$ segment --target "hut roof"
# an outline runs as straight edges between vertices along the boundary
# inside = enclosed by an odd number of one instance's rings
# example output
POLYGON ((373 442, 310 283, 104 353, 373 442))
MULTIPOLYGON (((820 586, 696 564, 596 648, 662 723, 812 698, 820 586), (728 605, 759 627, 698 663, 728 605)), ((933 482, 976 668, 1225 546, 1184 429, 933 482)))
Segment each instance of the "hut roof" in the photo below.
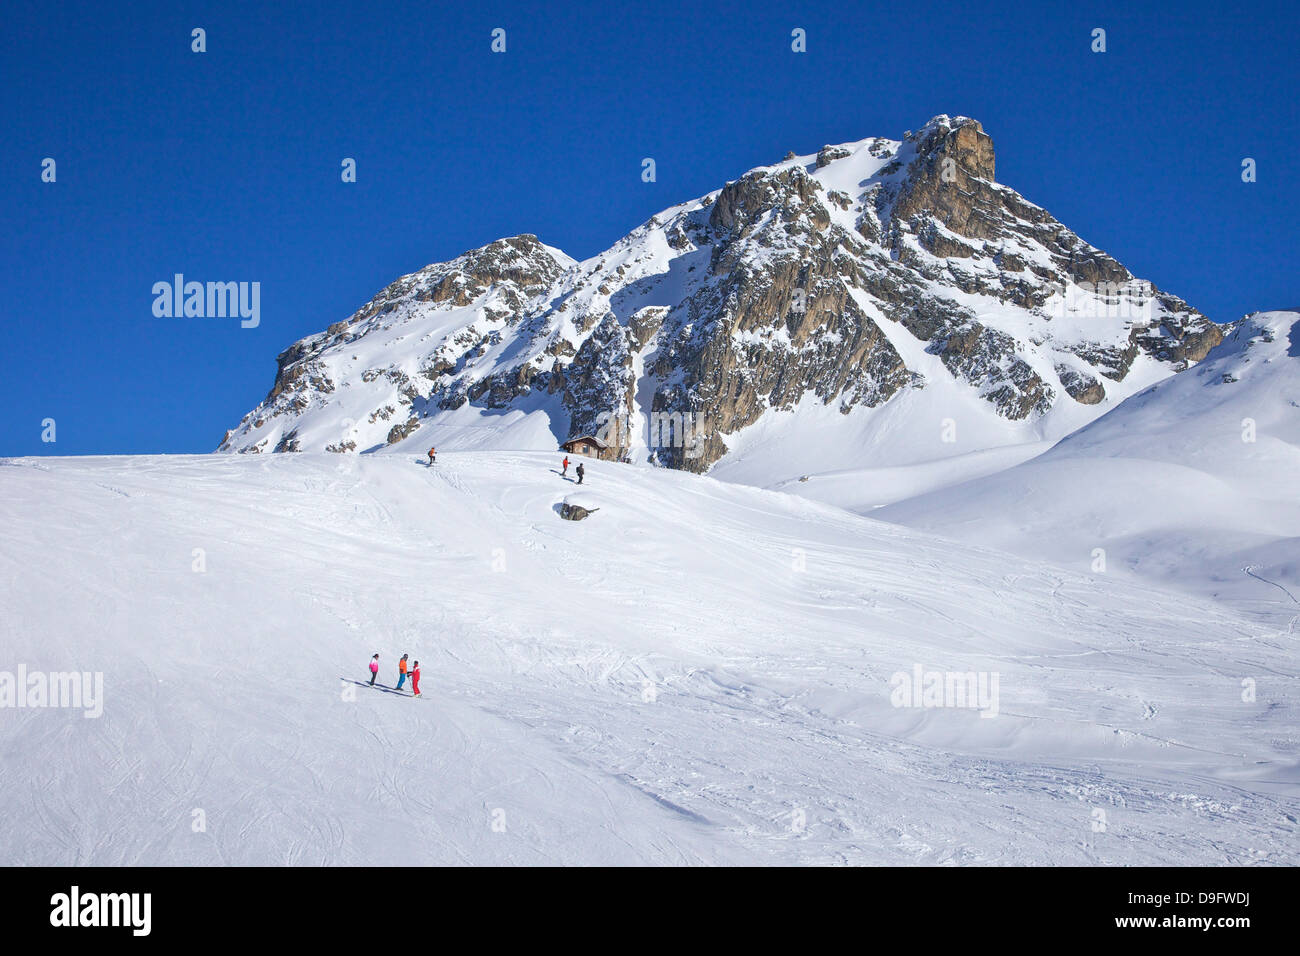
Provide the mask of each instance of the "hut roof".
POLYGON ((572 445, 580 443, 589 443, 604 451, 610 447, 608 444, 593 436, 589 435, 583 435, 571 438, 562 443, 561 447, 567 449, 572 445))

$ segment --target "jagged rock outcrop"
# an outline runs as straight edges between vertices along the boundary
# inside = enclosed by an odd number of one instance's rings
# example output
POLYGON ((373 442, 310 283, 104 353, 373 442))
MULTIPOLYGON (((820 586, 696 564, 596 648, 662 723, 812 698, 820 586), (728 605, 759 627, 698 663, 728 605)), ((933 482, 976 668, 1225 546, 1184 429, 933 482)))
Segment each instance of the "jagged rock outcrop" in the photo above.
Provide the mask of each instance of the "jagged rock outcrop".
POLYGON ((1090 405, 1097 404, 1105 398, 1105 389, 1101 382, 1092 376, 1065 365, 1057 365, 1056 370, 1062 386, 1070 397, 1081 404, 1090 405))
POLYGON ((405 422, 399 425, 394 425, 387 435, 386 444, 390 445, 398 443, 413 434, 420 424, 420 420, 418 415, 414 415, 405 422))

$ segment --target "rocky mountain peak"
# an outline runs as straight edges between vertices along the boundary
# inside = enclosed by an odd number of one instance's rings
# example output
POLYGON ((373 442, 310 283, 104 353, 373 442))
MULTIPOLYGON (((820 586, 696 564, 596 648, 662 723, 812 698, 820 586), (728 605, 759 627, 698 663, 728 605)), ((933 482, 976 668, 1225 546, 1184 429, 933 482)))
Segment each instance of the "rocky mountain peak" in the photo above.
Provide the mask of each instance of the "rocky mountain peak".
POLYGON ((858 437, 884 427, 903 397, 923 390, 959 415, 991 418, 978 429, 1008 442, 1054 433, 1100 414, 1138 387, 1197 361, 1221 338, 1220 328, 1176 297, 1158 291, 1013 190, 996 182, 993 141, 976 119, 940 115, 898 141, 878 137, 840 144, 749 171, 709 195, 666 209, 598 255, 579 263, 528 234, 502 239, 398 279, 351 317, 283 351, 272 393, 223 440, 222 450, 374 450, 426 432, 448 441, 557 443, 580 431, 606 436, 617 453, 702 472, 721 460, 752 426, 794 429, 810 407, 834 409, 858 437))

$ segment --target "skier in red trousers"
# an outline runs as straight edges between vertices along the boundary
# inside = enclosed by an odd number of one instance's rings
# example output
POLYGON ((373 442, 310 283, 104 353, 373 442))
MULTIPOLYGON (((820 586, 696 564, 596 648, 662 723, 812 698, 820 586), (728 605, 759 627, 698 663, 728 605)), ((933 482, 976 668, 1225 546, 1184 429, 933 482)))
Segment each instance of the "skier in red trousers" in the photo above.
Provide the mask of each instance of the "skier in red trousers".
POLYGON ((413 696, 417 697, 420 696, 419 681, 420 677, 419 662, 415 661, 410 672, 411 683, 413 696))

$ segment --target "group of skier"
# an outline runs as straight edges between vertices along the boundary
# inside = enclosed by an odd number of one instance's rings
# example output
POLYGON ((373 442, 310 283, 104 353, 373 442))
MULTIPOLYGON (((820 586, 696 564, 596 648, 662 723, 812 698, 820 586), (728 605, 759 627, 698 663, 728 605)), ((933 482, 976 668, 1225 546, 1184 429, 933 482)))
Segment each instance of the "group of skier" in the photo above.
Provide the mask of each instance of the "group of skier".
MULTIPOLYGON (((585 470, 583 463, 579 462, 576 467, 577 484, 582 484, 584 480, 585 470)), ((427 453, 429 466, 434 464, 436 460, 436 447, 431 447, 427 453)), ((567 478, 567 474, 570 463, 567 454, 562 461, 562 477, 567 478)))
MULTIPOLYGON (((399 679, 395 689, 401 691, 409 675, 411 682, 411 689, 413 696, 417 697, 421 696, 419 685, 420 672, 418 660, 408 668, 408 654, 403 654, 399 662, 399 679)), ((374 687, 379 669, 379 661, 380 655, 375 653, 369 663, 369 669, 371 673, 369 685, 374 687)))
MULTIPOLYGON (((584 465, 580 462, 576 466, 577 483, 582 485, 585 472, 584 465)), ((567 477, 567 472, 570 462, 566 454, 562 462, 562 477, 567 477)))
MULTIPOLYGON (((585 469, 583 464, 579 462, 576 467, 575 472, 577 476, 577 484, 583 484, 585 473, 585 469)), ((570 461, 567 455, 563 458, 562 465, 562 477, 567 478, 570 461)), ((434 464, 436 460, 436 447, 431 447, 427 453, 429 466, 434 464)))

